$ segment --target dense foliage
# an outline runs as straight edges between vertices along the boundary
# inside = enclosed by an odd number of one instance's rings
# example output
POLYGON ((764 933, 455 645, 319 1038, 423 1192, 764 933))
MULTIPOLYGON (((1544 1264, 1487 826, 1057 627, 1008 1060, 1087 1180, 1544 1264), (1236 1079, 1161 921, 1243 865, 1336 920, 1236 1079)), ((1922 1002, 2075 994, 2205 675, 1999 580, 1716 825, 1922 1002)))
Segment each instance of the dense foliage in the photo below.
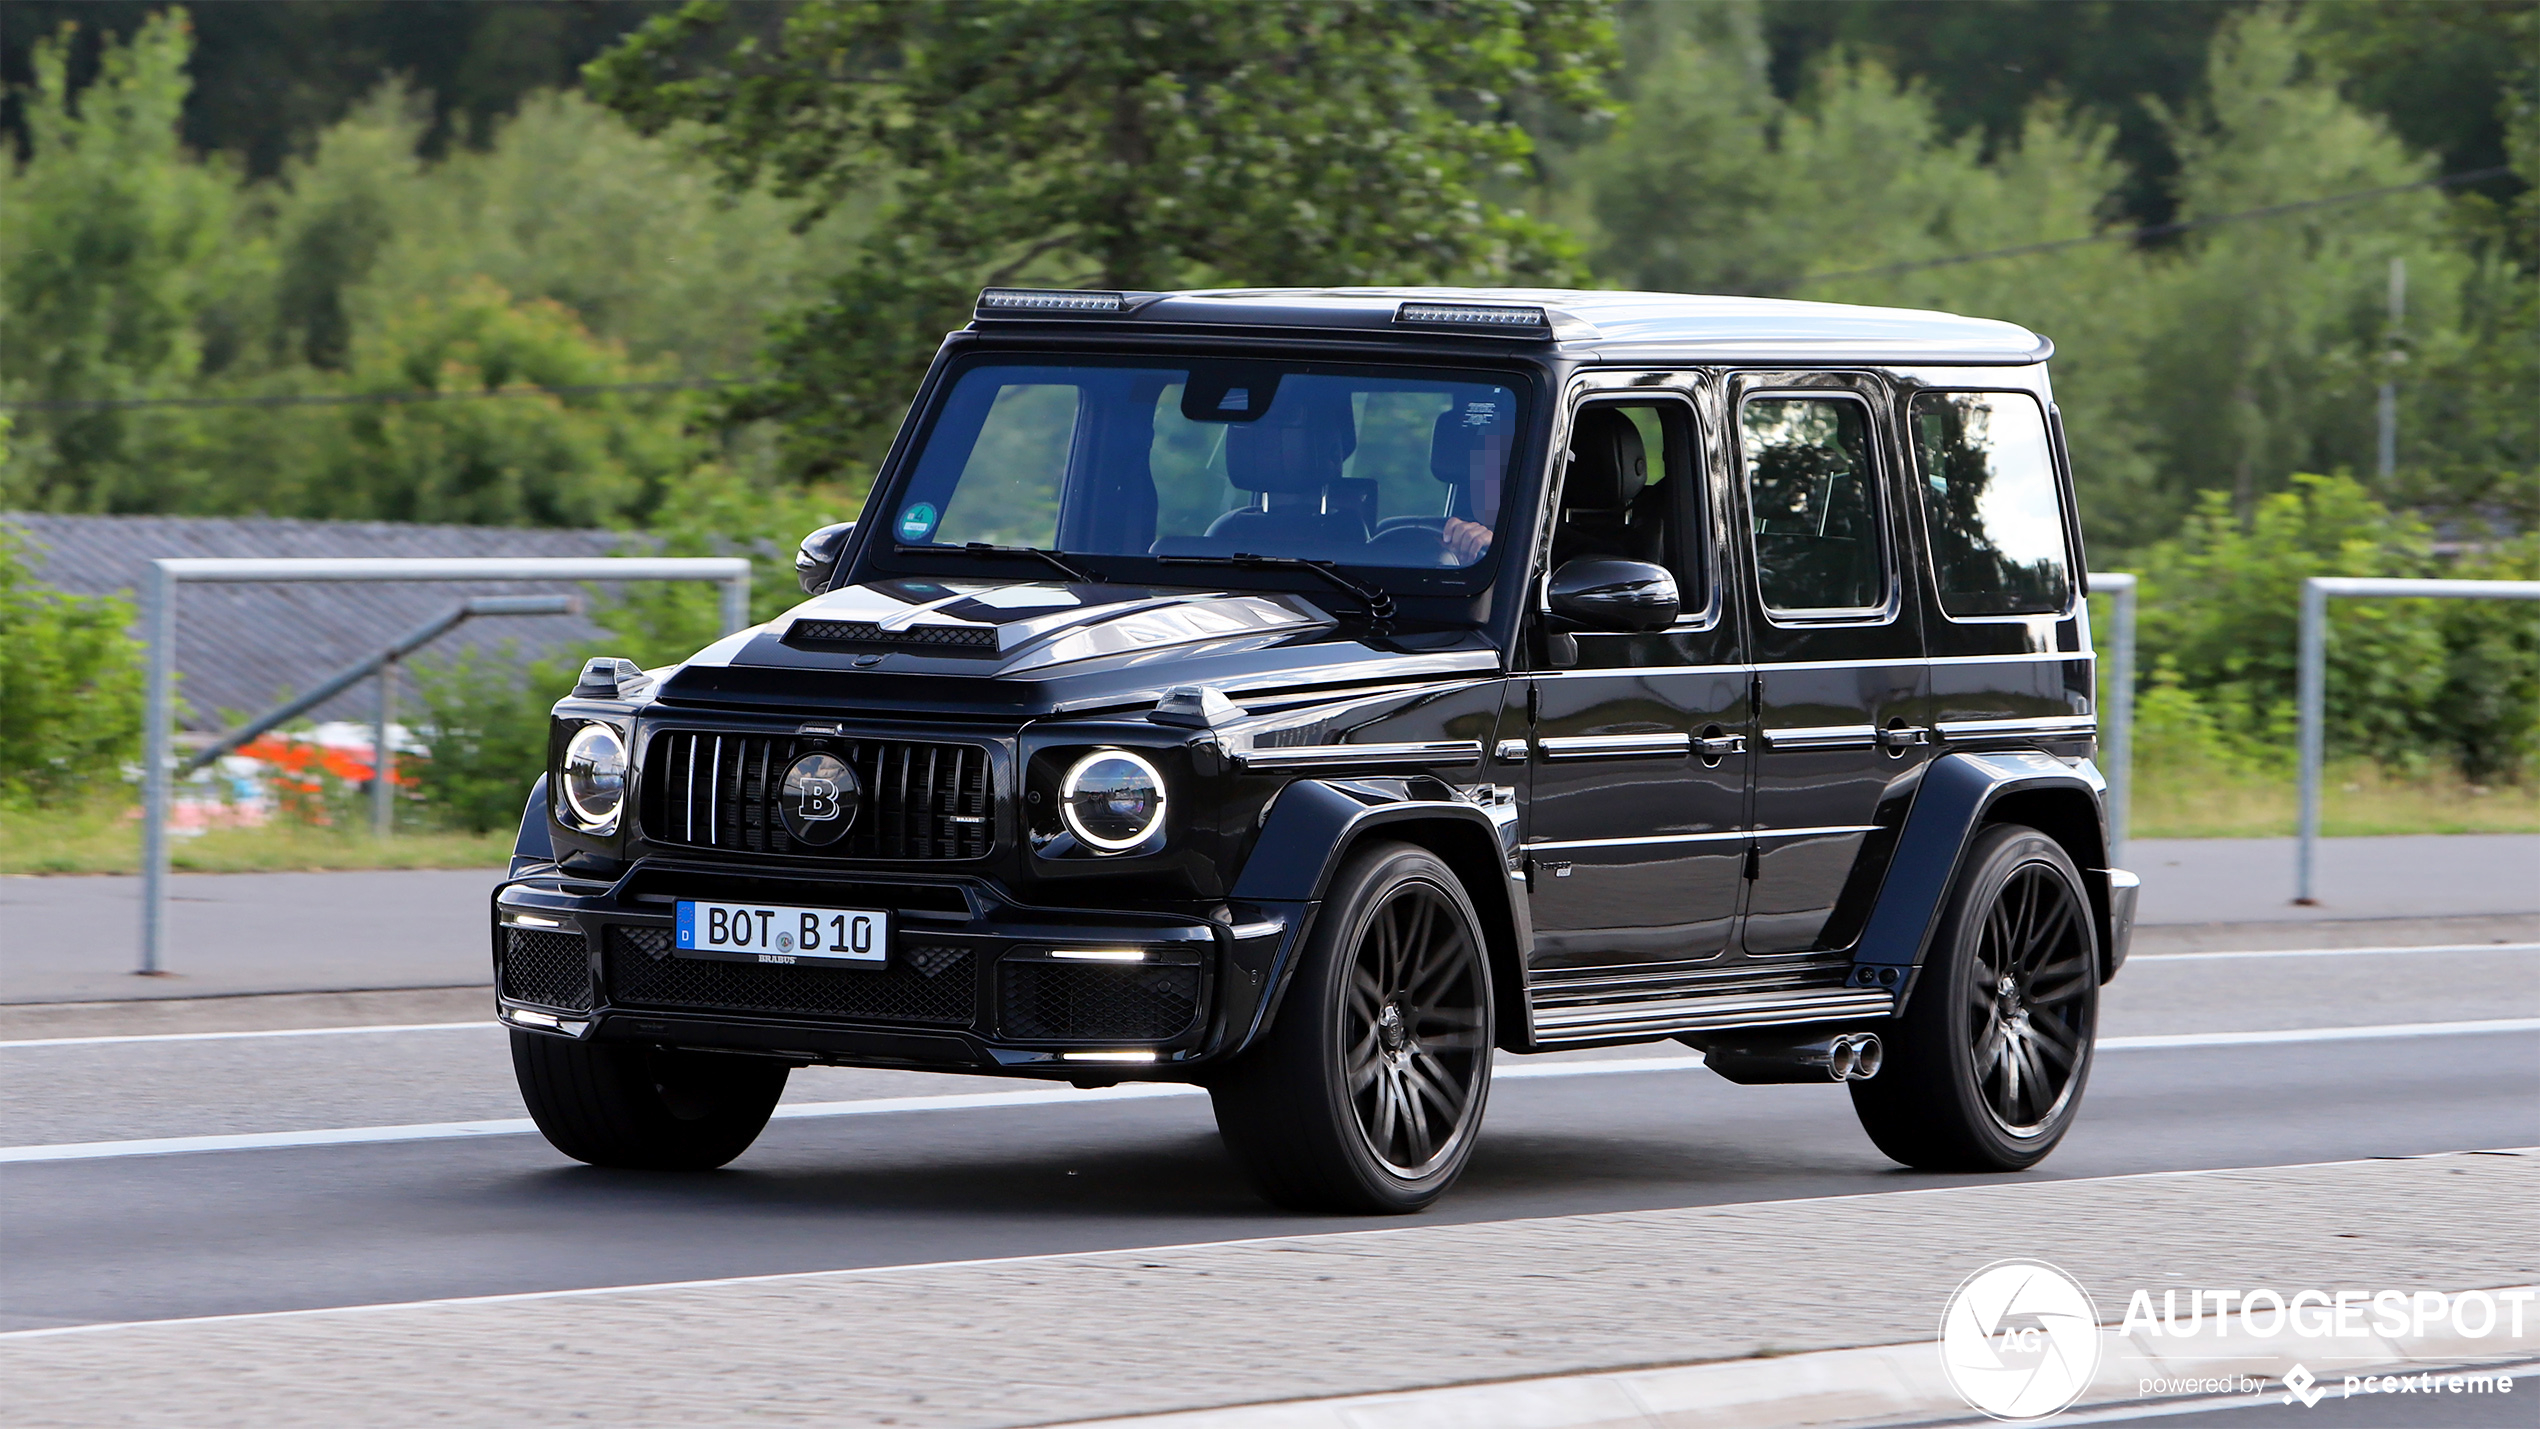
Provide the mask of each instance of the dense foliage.
POLYGON ((135 757, 141 720, 142 670, 140 645, 126 632, 135 615, 126 599, 69 596, 37 584, 30 576, 21 537, 0 525, 0 807, 29 804, 49 806, 75 802, 114 782, 120 767, 135 757))
POLYGON ((1595 111, 1615 47, 1610 24, 1594 0, 1431 0, 1414 6, 1346 0, 1188 0, 1165 6, 1137 0, 807 0, 768 41, 746 30, 729 39, 730 6, 704 0, 653 24, 590 69, 590 90, 650 134, 682 121, 703 126, 702 148, 736 189, 763 183, 813 219, 852 199, 879 203, 873 227, 823 300, 783 325, 771 350, 775 378, 747 410, 781 417, 807 472, 877 454, 942 331, 961 324, 979 287, 1012 283, 1140 289, 1238 285, 1567 282, 1583 278, 1564 232, 1490 196, 1521 176, 1533 143, 1506 106, 1525 98, 1573 112, 1595 111))

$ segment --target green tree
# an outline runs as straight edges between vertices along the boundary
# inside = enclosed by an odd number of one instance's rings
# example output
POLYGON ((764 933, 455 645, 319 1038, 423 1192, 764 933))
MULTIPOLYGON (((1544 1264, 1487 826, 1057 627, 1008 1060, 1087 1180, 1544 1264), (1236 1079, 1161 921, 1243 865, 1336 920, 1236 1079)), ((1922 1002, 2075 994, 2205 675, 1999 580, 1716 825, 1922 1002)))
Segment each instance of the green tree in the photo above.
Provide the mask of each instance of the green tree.
MULTIPOLYGON (((19 93, 31 154, 21 165, 0 159, 0 326, 0 394, 21 402, 185 396, 201 374, 233 362, 251 345, 244 333, 270 260, 269 249, 240 232, 238 181, 223 164, 194 160, 177 142, 177 117, 186 94, 187 27, 182 12, 168 12, 102 53, 99 75, 74 108, 66 93, 67 32, 35 46, 32 85, 19 93)), ((186 412, 108 409, 31 411, 0 478, 0 505, 87 511, 151 511, 180 506, 204 478, 196 421, 186 412)))
POLYGON ((1417 6, 1346 0, 1198 0, 1164 7, 1127 0, 964 0, 921 6, 866 0, 815 0, 790 13, 773 36, 729 36, 729 7, 704 0, 648 28, 586 71, 589 90, 649 133, 683 120, 703 125, 702 147, 736 188, 764 183, 812 219, 849 198, 877 207, 870 236, 826 300, 780 326, 772 354, 778 375, 746 410, 784 418, 797 467, 817 474, 872 454, 943 330, 959 324, 978 285, 1019 282, 1143 289, 1190 285, 1557 281, 1576 276, 1575 249, 1556 227, 1491 197, 1523 182, 1532 143, 1509 109, 1523 95, 1574 111, 1597 108, 1615 45, 1598 0, 1430 0, 1417 6))

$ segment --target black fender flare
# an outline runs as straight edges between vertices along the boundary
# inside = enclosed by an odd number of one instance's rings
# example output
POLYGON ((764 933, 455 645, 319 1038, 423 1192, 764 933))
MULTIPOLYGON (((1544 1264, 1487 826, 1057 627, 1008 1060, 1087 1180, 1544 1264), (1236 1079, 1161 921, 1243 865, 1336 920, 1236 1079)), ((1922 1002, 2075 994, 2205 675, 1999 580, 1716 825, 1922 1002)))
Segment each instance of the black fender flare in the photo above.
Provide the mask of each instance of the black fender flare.
POLYGON ((2133 913, 2131 876, 2120 880, 2107 865, 2103 778, 2091 763, 2072 764, 2041 752, 1959 752, 1942 755, 1923 770, 1894 855, 1855 951, 1849 986, 1894 989, 1899 1007, 1924 956, 1969 843, 2007 799, 2038 823, 2035 812, 2053 810, 2065 816, 2043 830, 2065 844, 2081 870, 2094 907, 2102 952, 2101 981, 2109 979, 2123 960, 2133 913))
POLYGON ((1493 978, 1500 992, 1500 1031, 1504 1041, 1512 1017, 1521 1037, 1524 1028, 1521 959, 1532 938, 1525 885, 1513 874, 1518 839, 1515 806, 1469 802, 1438 780, 1406 780, 1297 779, 1277 794, 1229 897, 1238 904, 1282 904, 1304 908, 1299 928, 1284 941, 1250 1023, 1225 1049, 1234 1052, 1257 1038, 1275 1015, 1328 889, 1349 849, 1366 834, 1392 826, 1412 837, 1415 824, 1446 825, 1456 831, 1437 851, 1462 876, 1484 921, 1493 978))
POLYGON ((531 788, 517 833, 510 863, 510 877, 517 878, 528 868, 535 865, 553 863, 555 857, 548 824, 548 775, 541 774, 531 788))

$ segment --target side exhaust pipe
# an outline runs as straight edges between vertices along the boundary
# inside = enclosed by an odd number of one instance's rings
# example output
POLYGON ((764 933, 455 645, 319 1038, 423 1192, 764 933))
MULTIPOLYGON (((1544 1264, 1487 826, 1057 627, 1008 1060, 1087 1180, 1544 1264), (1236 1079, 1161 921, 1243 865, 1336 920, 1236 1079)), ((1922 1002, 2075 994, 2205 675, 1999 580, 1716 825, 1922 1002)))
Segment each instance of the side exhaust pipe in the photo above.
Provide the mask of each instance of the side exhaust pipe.
POLYGON ((1739 1084, 1758 1085, 1862 1081, 1875 1077, 1883 1064, 1884 1052, 1880 1038, 1872 1032, 1830 1034, 1799 1041, 1729 1035, 1700 1042, 1707 1066, 1725 1079, 1739 1084))

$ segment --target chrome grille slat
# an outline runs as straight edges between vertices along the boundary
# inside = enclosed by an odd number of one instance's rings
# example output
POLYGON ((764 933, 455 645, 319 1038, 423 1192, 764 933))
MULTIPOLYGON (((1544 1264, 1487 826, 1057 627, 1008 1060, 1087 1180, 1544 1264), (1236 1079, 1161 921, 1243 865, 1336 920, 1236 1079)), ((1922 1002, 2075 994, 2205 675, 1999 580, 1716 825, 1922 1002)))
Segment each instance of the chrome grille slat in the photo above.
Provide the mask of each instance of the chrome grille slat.
POLYGON ((772 735, 666 730, 654 735, 639 797, 639 819, 653 843, 805 857, 934 861, 984 857, 992 847, 989 751, 976 745, 846 737, 772 735), (861 780, 863 795, 857 818, 839 843, 815 849, 797 844, 784 826, 778 800, 785 771, 800 754, 816 749, 841 757, 861 780))

